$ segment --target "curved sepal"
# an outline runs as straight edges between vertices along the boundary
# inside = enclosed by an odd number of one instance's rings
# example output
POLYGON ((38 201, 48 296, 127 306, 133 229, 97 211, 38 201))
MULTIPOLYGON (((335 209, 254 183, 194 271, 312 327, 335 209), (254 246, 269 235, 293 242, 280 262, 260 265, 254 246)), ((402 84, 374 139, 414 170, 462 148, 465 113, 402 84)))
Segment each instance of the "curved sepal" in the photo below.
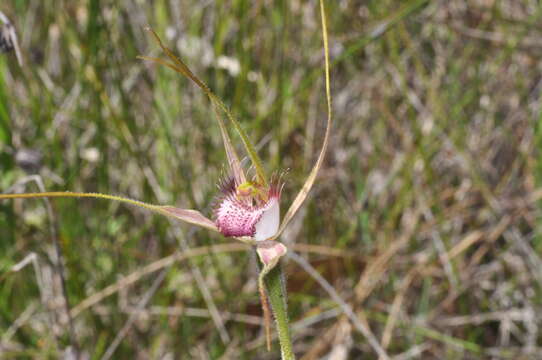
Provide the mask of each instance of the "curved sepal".
POLYGON ((199 226, 218 232, 218 230, 213 221, 209 219, 196 210, 186 209, 177 208, 172 206, 157 206, 158 210, 159 208, 163 214, 177 219, 191 224, 199 226))

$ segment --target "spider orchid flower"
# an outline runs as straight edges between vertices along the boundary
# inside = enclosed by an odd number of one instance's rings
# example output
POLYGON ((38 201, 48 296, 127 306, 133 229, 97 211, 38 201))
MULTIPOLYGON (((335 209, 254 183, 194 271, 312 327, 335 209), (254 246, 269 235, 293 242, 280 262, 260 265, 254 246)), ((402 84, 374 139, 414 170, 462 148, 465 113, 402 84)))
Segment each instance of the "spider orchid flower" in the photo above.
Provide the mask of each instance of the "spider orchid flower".
MULTIPOLYGON (((203 90, 210 99, 214 113, 220 128, 225 150, 232 176, 221 182, 219 186, 220 194, 217 199, 214 212, 214 221, 205 218, 199 212, 197 216, 201 225, 216 231, 227 237, 232 237, 236 239, 256 246, 257 252, 264 266, 264 274, 270 271, 287 251, 286 247, 276 240, 305 198, 308 191, 312 185, 318 169, 313 169, 304 187, 290 208, 281 225, 280 218, 280 197, 282 188, 281 177, 274 178, 269 184, 262 165, 261 161, 247 135, 224 103, 210 90, 208 86, 193 73, 184 62, 175 56, 171 50, 166 47, 156 33, 152 29, 147 28, 164 52, 172 62, 159 58, 139 56, 140 59, 147 60, 163 65, 187 77, 203 90), (238 156, 233 145, 225 124, 220 115, 221 110, 225 114, 239 135, 256 174, 254 181, 248 181, 242 167, 238 156), (215 226, 208 226, 211 222, 215 226)), ((327 145, 328 131, 326 133, 326 139, 319 158, 321 163, 327 145)), ((183 215, 183 210, 169 208, 178 215, 183 215)))
POLYGON ((215 201, 214 212, 214 222, 219 232, 226 237, 234 237, 255 244, 260 258, 263 264, 270 265, 274 263, 286 253, 286 247, 282 244, 272 240, 279 230, 280 220, 280 200, 283 184, 280 177, 276 177, 266 186, 250 181, 239 184, 236 177, 232 176, 222 180, 219 186, 220 193, 215 201))
POLYGON ((214 211, 215 223, 220 233, 227 237, 248 237, 253 238, 256 242, 264 241, 273 237, 277 232, 279 228, 280 218, 280 196, 282 187, 280 182, 276 182, 264 189, 257 185, 251 183, 237 184, 233 176, 222 181, 219 187, 221 193, 218 198, 214 211))
MULTIPOLYGON (((69 197, 76 198, 94 198, 112 200, 136 206, 220 233, 225 236, 253 245, 263 265, 258 279, 258 283, 265 317, 268 348, 270 348, 269 321, 269 307, 265 289, 269 288, 269 297, 275 317, 280 345, 283 359, 295 359, 292 347, 287 315, 285 290, 280 272, 271 272, 287 251, 286 246, 276 240, 279 237, 305 200, 322 165, 329 141, 331 124, 331 102, 329 72, 329 55, 324 3, 320 0, 320 7, 324 45, 325 73, 325 84, 328 115, 323 143, 316 162, 300 190, 281 221, 280 216, 280 201, 283 184, 280 176, 272 178, 268 183, 259 157, 245 132, 223 102, 179 59, 168 48, 164 46, 156 33, 148 28, 171 62, 163 59, 144 56, 139 57, 165 66, 187 77, 202 89, 211 101, 213 110, 219 124, 231 175, 220 183, 212 220, 196 210, 151 204, 118 196, 97 193, 51 192, 12 194, 0 194, 0 199, 69 197), (256 174, 251 182, 247 179, 225 125, 220 116, 220 112, 224 113, 239 135, 256 174), (264 284, 264 278, 269 273, 273 279, 266 279, 264 284)), ((0 14, 0 19, 6 24, 6 19, 0 14)))

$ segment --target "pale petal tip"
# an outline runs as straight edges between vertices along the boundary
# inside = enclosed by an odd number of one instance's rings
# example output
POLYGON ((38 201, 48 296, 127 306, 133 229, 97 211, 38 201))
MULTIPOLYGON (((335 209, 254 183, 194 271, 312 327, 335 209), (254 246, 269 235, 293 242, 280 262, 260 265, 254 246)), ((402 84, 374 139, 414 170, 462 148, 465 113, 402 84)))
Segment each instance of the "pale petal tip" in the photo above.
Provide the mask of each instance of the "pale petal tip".
POLYGON ((263 244, 259 244, 257 247, 257 252, 260 259, 264 265, 269 266, 274 266, 279 260, 283 256, 287 253, 287 248, 284 244, 274 241, 270 241, 263 244))
POLYGON ((269 200, 265 210, 262 212, 261 216, 255 226, 254 240, 261 241, 269 239, 273 237, 277 233, 280 223, 280 208, 278 198, 273 197, 269 199, 269 200))

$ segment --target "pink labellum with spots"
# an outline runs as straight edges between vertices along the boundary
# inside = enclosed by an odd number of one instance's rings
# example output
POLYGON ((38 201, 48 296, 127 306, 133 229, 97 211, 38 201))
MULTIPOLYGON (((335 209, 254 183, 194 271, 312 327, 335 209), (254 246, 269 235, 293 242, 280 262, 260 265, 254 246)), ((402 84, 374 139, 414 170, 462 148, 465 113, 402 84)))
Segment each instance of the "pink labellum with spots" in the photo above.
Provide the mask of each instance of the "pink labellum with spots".
POLYGON ((263 241, 271 238, 277 233, 280 223, 280 198, 282 187, 280 180, 274 181, 267 189, 258 189, 258 194, 248 194, 238 190, 239 185, 233 177, 222 182, 220 186, 221 194, 218 199, 214 212, 215 223, 220 233, 227 237, 250 237, 257 241, 263 241))

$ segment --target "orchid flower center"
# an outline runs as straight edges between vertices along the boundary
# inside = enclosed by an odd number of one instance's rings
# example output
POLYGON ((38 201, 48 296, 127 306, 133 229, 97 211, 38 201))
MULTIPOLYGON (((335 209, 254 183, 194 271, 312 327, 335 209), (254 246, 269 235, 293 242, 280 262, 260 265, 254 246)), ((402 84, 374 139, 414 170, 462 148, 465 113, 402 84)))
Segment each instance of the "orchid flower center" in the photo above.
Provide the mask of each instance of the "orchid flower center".
POLYGON ((218 197, 214 212, 215 223, 220 232, 225 236, 242 237, 250 237, 257 241, 263 241, 271 238, 277 233, 280 223, 280 207, 279 203, 282 186, 280 181, 274 181, 268 186, 264 186, 252 181, 248 181, 241 184, 237 184, 234 178, 229 178, 221 183, 220 188, 221 193, 218 197))
POLYGON ((266 202, 268 200, 265 189, 262 185, 252 181, 247 181, 237 186, 236 191, 237 198, 241 200, 246 200, 250 202, 255 199, 258 203, 262 202, 266 202))

